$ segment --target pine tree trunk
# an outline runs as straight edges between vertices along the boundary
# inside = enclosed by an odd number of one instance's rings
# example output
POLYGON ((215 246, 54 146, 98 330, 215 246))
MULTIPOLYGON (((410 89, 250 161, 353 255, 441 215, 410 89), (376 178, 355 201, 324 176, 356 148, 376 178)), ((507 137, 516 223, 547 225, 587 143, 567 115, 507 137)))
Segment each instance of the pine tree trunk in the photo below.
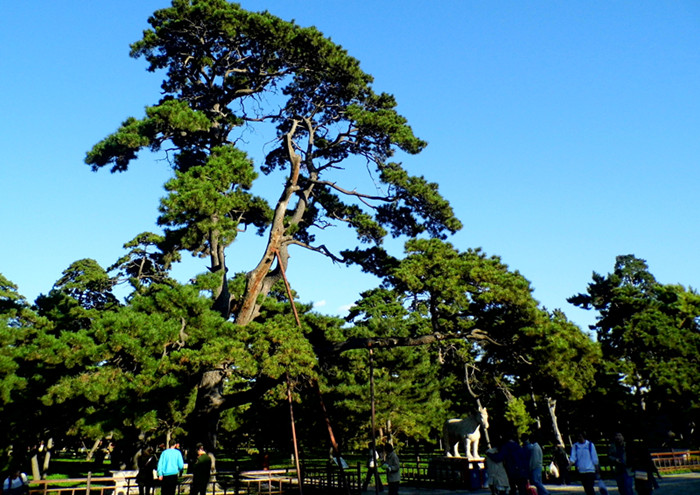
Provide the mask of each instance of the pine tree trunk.
POLYGON ((203 443, 207 452, 214 451, 217 447, 217 433, 223 402, 223 390, 225 373, 218 371, 208 371, 203 374, 198 389, 198 395, 196 402, 195 411, 190 420, 190 426, 189 431, 190 439, 195 443, 199 442, 203 443))
POLYGON ((92 448, 89 451, 86 457, 86 461, 92 461, 94 457, 96 452, 100 445, 102 440, 101 439, 97 439, 93 444, 92 448))
POLYGON ((37 481, 41 479, 41 473, 39 468, 38 455, 35 450, 35 454, 31 457, 31 461, 32 475, 33 480, 37 481))
POLYGON ((556 400, 548 397, 546 399, 549 412, 551 418, 553 431, 558 445, 565 445, 564 441, 558 426, 558 422, 555 411, 556 411, 556 400))
POLYGON ((51 456, 51 451, 53 447, 53 439, 49 438, 46 445, 44 458, 43 463, 43 477, 45 478, 47 473, 49 469, 51 456))

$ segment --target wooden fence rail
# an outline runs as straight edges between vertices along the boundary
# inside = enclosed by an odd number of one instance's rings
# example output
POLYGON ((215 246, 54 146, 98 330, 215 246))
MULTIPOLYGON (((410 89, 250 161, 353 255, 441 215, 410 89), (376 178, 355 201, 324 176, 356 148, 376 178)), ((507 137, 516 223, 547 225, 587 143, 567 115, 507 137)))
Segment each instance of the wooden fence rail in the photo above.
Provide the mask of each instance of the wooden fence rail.
MULTIPOLYGON (((67 479, 55 479, 32 481, 29 487, 29 495, 139 495, 139 487, 134 476, 115 476, 111 477, 94 477, 67 479)), ((276 470, 266 475, 246 476, 245 473, 221 472, 213 474, 207 490, 207 495, 226 495, 257 494, 276 495, 284 493, 289 486, 296 484, 296 477, 285 476, 283 470, 276 470)), ((177 495, 184 495, 189 493, 192 479, 192 475, 183 475, 178 484, 177 495)), ((155 482, 150 493, 154 495, 159 495, 160 489, 159 482, 155 482)))
POLYGON ((665 472, 677 470, 700 470, 700 451, 688 451, 664 452, 652 453, 652 458, 656 466, 660 472, 665 472))
MULTIPOLYGON (((295 470, 289 468, 258 471, 232 472, 217 472, 212 475, 207 491, 207 495, 281 495, 298 489, 298 481, 295 470)), ((29 495, 139 495, 139 488, 135 476, 135 470, 109 477, 95 477, 30 481, 29 495)), ((338 468, 329 464, 305 465, 302 471, 302 482, 305 489, 309 488, 311 492, 321 490, 325 495, 337 492, 359 494, 361 483, 360 475, 361 471, 360 465, 345 470, 342 475, 338 468)), ((177 490, 177 495, 185 495, 189 493, 193 475, 183 475, 180 479, 177 490)), ((152 495, 159 495, 161 490, 157 481, 152 486, 152 495)))
MULTIPOLYGON (((474 489, 481 487, 485 481, 483 463, 461 459, 437 459, 404 462, 402 466, 402 481, 409 484, 474 489)), ((281 495, 298 490, 299 481, 294 470, 289 468, 260 471, 234 472, 218 472, 213 474, 206 495, 281 495)), ((41 480, 30 482, 29 495, 139 495, 139 488, 135 478, 135 470, 120 475, 82 478, 41 480)), ((360 493, 362 481, 360 464, 345 469, 343 473, 335 466, 329 463, 302 463, 302 484, 304 492, 329 494, 338 493, 355 495, 360 493)), ((653 452, 652 458, 660 472, 679 470, 700 470, 700 451, 653 452)), ((192 475, 184 475, 180 479, 176 495, 189 494, 192 475)), ((160 495, 159 487, 156 481, 151 495, 160 495)))
POLYGON ((450 489, 462 489, 475 490, 481 488, 486 482, 485 466, 483 460, 470 460, 466 458, 456 458, 437 457, 427 460, 415 460, 402 463, 402 481, 417 486, 429 486, 450 489))

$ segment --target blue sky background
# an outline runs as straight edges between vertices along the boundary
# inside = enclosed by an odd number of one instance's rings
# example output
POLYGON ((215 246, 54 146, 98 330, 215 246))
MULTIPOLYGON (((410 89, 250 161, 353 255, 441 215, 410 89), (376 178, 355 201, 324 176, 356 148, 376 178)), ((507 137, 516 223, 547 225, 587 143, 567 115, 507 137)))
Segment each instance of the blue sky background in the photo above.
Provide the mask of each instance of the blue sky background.
MULTIPOLYGON (((375 90, 393 93, 416 133, 430 144, 418 157, 402 157, 407 169, 440 184, 441 191, 452 203, 465 228, 450 240, 459 248, 481 247, 523 274, 533 284, 536 298, 549 309, 559 308, 583 327, 595 317, 568 304, 566 298, 585 289, 593 271, 609 273, 618 254, 634 254, 648 261, 652 273, 662 282, 697 287, 700 279, 700 193, 700 3, 693 1, 554 1, 510 2, 401 0, 403 1, 242 1, 251 10, 266 9, 283 18, 315 26, 361 61, 363 69, 375 77, 375 90)), ((123 254, 122 245, 142 231, 156 230, 157 205, 170 171, 162 157, 146 155, 125 174, 92 173, 83 162, 85 152, 130 116, 142 117, 144 106, 157 102, 161 77, 145 71, 145 62, 128 57, 129 44, 139 39, 151 12, 170 3, 152 0, 97 2, 65 0, 58 2, 6 2, 0 22, 0 203, 0 270, 30 300, 48 291, 70 262, 90 256, 106 267, 123 254)), ((340 315, 361 291, 377 284, 371 277, 296 250, 287 275, 304 302, 315 302, 320 311, 340 315)), ((240 240, 229 249, 229 265, 233 271, 248 270, 258 261, 259 240, 240 240)), ((175 272, 185 280, 206 266, 189 260, 175 272)), ((251 156, 261 157, 261 149, 250 149, 251 156)))

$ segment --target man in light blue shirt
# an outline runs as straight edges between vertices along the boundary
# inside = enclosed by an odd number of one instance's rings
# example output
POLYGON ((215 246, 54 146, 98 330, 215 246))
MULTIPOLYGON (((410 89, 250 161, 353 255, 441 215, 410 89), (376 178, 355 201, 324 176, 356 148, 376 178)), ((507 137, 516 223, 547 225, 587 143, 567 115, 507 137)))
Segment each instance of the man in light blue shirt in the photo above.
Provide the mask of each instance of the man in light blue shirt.
POLYGON ((182 454, 179 449, 179 442, 175 441, 171 447, 162 452, 158 462, 157 470, 159 478, 161 481, 161 495, 174 495, 177 487, 179 474, 180 476, 184 469, 184 460, 182 454))

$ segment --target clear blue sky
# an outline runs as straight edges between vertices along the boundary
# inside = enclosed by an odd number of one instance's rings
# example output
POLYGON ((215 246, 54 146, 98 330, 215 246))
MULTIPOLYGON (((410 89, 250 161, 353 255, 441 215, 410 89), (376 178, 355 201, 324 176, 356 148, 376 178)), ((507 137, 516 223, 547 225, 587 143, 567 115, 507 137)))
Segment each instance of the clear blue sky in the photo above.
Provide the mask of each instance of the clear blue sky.
MULTIPOLYGON (((700 3, 693 1, 553 1, 549 2, 419 1, 242 1, 251 10, 267 9, 278 16, 316 27, 348 50, 375 79, 375 90, 393 93, 416 133, 430 144, 423 154, 403 160, 408 169, 440 184, 442 193, 451 201, 465 228, 451 240, 460 249, 479 246, 531 280, 537 299, 549 309, 560 308, 581 326, 593 322, 593 315, 570 306, 565 298, 585 289, 593 271, 609 273, 618 254, 634 254, 647 261, 659 281, 697 287, 700 280, 700 194, 700 3)), ((65 0, 58 2, 7 2, 0 23, 0 212, 0 270, 30 300, 48 291, 71 261, 90 256, 106 267, 123 254, 122 245, 142 231, 155 230, 156 208, 169 170, 165 162, 147 156, 125 174, 93 173, 82 163, 86 152, 130 115, 140 117, 146 105, 156 103, 161 77, 145 72, 145 61, 128 58, 129 44, 139 38, 149 15, 169 2, 152 0, 92 2, 65 0)), ((375 286, 371 278, 300 252, 294 253, 289 275, 302 300, 317 302, 319 310, 335 314, 355 300, 359 291, 375 286)), ((229 250, 231 270, 249 270, 258 257, 247 257, 255 243, 240 243, 229 250)), ((177 271, 184 279, 205 266, 188 263, 177 271)))

